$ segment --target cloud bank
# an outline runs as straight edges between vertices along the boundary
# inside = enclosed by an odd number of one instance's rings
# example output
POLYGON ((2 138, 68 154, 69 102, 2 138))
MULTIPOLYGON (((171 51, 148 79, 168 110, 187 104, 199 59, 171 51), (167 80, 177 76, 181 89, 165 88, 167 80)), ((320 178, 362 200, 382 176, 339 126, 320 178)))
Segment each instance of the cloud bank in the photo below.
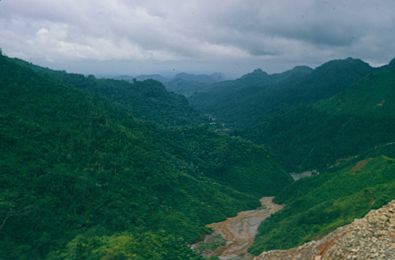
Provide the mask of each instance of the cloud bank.
POLYGON ((42 64, 87 73, 130 74, 166 71, 191 71, 199 72, 220 71, 232 74, 241 74, 259 66, 270 72, 285 70, 295 65, 304 64, 315 66, 327 60, 351 56, 361 58, 375 65, 386 63, 395 56, 395 2, 391 0, 334 0, 330 1, 312 0, 248 0, 209 1, 205 0, 169 0, 165 1, 144 0, 2 0, 0 4, 0 46, 7 55, 18 57, 42 64))

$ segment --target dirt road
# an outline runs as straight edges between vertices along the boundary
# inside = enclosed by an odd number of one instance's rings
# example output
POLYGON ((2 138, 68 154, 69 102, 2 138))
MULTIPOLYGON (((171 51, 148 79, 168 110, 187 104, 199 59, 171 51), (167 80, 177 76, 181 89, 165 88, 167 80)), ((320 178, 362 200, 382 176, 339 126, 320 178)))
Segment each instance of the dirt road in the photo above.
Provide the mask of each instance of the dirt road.
POLYGON ((225 246, 220 247, 206 255, 208 256, 218 256, 222 259, 252 259, 248 254, 248 249, 251 245, 257 232, 259 226, 261 222, 272 214, 283 208, 284 206, 273 203, 273 197, 264 197, 260 199, 262 207, 255 210, 252 210, 240 212, 234 217, 229 218, 222 222, 207 225, 214 230, 214 235, 221 234, 226 241, 225 246))

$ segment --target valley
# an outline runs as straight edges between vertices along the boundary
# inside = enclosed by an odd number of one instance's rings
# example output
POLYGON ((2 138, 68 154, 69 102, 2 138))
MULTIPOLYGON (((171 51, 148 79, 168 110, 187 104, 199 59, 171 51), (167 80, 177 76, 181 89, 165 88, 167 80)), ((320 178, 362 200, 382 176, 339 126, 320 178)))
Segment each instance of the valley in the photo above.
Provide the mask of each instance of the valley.
POLYGON ((314 260, 395 260, 395 0, 370 1, 344 0, 323 1, 303 0, 162 1, 120 0, 0 0, 0 260, 314 260))
POLYGON ((242 211, 237 213, 237 216, 228 218, 224 221, 207 225, 207 226, 213 230, 213 233, 209 235, 201 242, 194 245, 195 250, 202 246, 201 243, 209 243, 212 237, 220 235, 225 241, 225 245, 219 247, 214 249, 203 252, 203 255, 207 257, 217 256, 221 259, 252 259, 252 256, 248 254, 248 249, 252 244, 257 233, 259 225, 266 219, 283 208, 283 205, 280 205, 273 203, 273 197, 264 197, 260 199, 261 207, 255 210, 242 211))
POLYGON ((395 129, 394 62, 375 69, 359 59, 350 59, 330 61, 314 69, 300 66, 281 74, 270 74, 256 70, 235 80, 208 82, 203 92, 184 96, 170 92, 159 82, 152 79, 125 81, 87 76, 44 68, 22 60, 0 55, 0 216, 1 224, 0 259, 197 259, 218 257, 222 259, 251 259, 268 251, 295 248, 311 241, 316 241, 395 199, 395 129), (211 125, 207 113, 219 123, 211 125), (222 122, 230 129, 224 131, 222 122))

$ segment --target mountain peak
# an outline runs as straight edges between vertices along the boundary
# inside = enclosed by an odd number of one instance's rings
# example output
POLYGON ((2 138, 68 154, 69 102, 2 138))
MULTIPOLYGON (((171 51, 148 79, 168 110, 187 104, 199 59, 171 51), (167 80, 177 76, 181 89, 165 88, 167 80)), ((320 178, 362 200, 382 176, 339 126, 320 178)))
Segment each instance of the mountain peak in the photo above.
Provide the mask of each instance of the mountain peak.
POLYGON ((371 66, 367 63, 359 59, 349 57, 345 59, 340 59, 332 60, 321 65, 321 66, 317 67, 315 71, 327 70, 331 70, 335 69, 340 70, 350 69, 367 71, 371 69, 371 66))
POLYGON ((392 59, 388 65, 392 67, 395 67, 395 58, 393 59, 392 59))
POLYGON ((258 68, 253 71, 244 75, 239 79, 244 80, 252 80, 257 81, 266 79, 269 75, 266 72, 259 68, 258 68))
POLYGON ((266 72, 259 68, 255 69, 252 73, 253 74, 257 74, 268 75, 266 72))

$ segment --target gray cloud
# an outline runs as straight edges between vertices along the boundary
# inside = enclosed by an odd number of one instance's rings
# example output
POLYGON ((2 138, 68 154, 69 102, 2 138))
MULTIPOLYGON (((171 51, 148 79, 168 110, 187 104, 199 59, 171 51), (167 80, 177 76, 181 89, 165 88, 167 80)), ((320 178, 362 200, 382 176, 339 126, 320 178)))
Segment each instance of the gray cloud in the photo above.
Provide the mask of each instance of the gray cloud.
POLYGON ((248 0, 229 0, 225 1, 193 0, 188 1, 176 0, 161 1, 149 0, 70 0, 66 1, 40 0, 2 0, 0 4, 0 46, 6 54, 26 59, 53 67, 63 67, 70 70, 88 73, 103 73, 107 69, 108 73, 143 73, 163 71, 194 71, 198 72, 221 71, 234 74, 244 73, 256 67, 261 67, 270 72, 284 70, 299 64, 315 66, 329 59, 351 56, 362 58, 375 65, 388 62, 395 54, 395 3, 391 0, 335 0, 331 1, 309 0, 248 0))

